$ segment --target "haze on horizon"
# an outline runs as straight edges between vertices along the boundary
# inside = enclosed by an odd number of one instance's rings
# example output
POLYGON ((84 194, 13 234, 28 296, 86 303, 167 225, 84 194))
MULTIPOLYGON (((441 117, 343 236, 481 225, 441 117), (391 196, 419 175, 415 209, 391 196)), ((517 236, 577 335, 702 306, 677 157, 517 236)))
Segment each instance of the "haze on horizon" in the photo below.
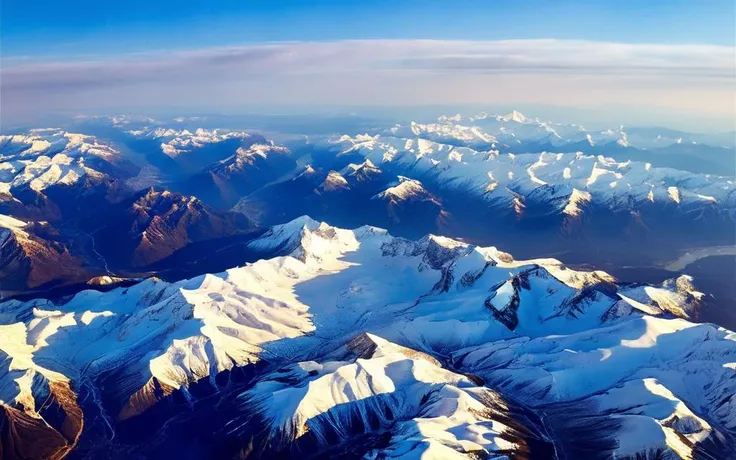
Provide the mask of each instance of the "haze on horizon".
POLYGON ((548 112, 577 113, 580 118, 592 116, 600 122, 668 125, 676 128, 706 131, 731 131, 736 123, 735 88, 734 3, 717 0, 700 5, 683 1, 665 2, 605 1, 583 6, 565 2, 533 2, 522 7, 504 2, 473 3, 403 2, 399 7, 383 0, 369 6, 355 2, 220 2, 216 4, 130 1, 119 5, 94 6, 83 0, 59 5, 45 1, 31 5, 4 1, 2 19, 2 128, 57 114, 169 111, 188 114, 200 111, 313 111, 365 107, 384 110, 428 106, 544 108, 548 112))

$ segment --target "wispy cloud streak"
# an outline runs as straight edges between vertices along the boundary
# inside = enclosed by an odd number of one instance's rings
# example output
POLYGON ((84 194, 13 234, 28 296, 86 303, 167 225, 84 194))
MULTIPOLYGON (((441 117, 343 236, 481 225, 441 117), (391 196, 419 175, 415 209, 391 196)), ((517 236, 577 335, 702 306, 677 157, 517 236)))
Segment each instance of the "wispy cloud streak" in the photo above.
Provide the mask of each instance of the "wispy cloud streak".
MULTIPOLYGON (((587 81, 578 88, 612 87, 620 91, 638 91, 655 86, 681 90, 711 92, 731 89, 736 71, 734 48, 721 46, 624 44, 549 39, 542 40, 478 41, 384 40, 276 43, 236 47, 167 52, 48 62, 5 62, 1 71, 4 112, 94 108, 95 103, 107 105, 143 103, 152 99, 163 105, 189 91, 199 103, 209 100, 216 105, 230 89, 228 104, 263 102, 317 103, 321 94, 330 103, 336 88, 344 88, 343 98, 352 96, 354 103, 375 102, 375 91, 366 85, 383 84, 381 103, 391 103, 413 79, 423 88, 432 92, 440 91, 450 82, 471 81, 479 86, 475 96, 485 101, 496 99, 496 93, 482 83, 504 83, 509 76, 519 76, 519 83, 510 91, 548 91, 552 82, 565 76, 587 81), (300 96, 299 87, 311 92, 300 96), (262 94, 265 89, 279 94, 262 94), (287 95, 292 101, 279 100, 287 95), (175 96, 170 89, 178 88, 175 96)), ((562 84, 558 97, 561 104, 574 88, 562 84)), ((452 102, 451 91, 441 98, 443 103, 452 102)), ((549 94, 542 97, 549 104, 549 94)))

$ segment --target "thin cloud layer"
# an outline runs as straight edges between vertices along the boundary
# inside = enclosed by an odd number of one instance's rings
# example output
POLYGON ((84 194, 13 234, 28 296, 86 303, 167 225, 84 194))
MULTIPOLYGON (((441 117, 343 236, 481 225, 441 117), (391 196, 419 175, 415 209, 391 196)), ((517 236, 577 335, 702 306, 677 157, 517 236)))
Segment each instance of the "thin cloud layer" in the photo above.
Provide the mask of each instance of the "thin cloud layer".
POLYGON ((276 43, 237 47, 127 55, 94 60, 81 59, 58 62, 3 63, 2 72, 2 107, 4 116, 38 114, 58 110, 83 110, 129 108, 153 104, 180 107, 247 107, 253 104, 365 104, 540 103, 562 105, 581 104, 591 105, 625 101, 696 111, 733 113, 728 100, 736 73, 733 47, 697 45, 646 45, 563 40, 457 41, 416 40, 365 40, 361 41, 276 43))

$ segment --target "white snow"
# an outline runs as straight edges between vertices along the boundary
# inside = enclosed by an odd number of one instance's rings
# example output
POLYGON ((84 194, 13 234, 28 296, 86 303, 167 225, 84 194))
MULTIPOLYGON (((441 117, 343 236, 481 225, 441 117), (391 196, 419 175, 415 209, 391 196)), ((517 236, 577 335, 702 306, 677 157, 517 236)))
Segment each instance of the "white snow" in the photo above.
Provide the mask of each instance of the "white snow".
MULTIPOLYGON (((700 207, 705 202, 715 202, 726 209, 736 208, 736 183, 722 177, 697 174, 665 168, 657 168, 645 163, 631 161, 619 162, 607 157, 570 153, 515 154, 497 155, 484 151, 423 140, 421 149, 413 138, 363 135, 355 138, 344 136, 338 141, 329 141, 327 145, 339 154, 350 152, 359 153, 381 169, 396 167, 411 177, 422 177, 431 173, 442 186, 464 193, 476 193, 490 200, 507 201, 511 208, 520 196, 526 197, 534 191, 536 200, 562 201, 574 194, 573 190, 590 195, 590 201, 616 210, 635 209, 637 204, 671 196, 673 188, 679 190, 678 198, 682 205, 700 207), (550 185, 542 193, 535 191, 543 185, 550 185), (513 190, 514 194, 498 193, 509 188, 513 190), (494 181, 489 184, 489 175, 493 175, 494 181)), ((558 209, 563 212, 567 203, 558 209)))
POLYGON ((567 204, 563 210, 563 214, 564 213, 571 216, 576 216, 580 215, 582 211, 580 207, 583 204, 591 201, 592 197, 589 192, 581 191, 574 188, 569 198, 567 204))
POLYGON ((339 172, 335 171, 330 171, 326 178, 320 186, 321 190, 328 192, 347 189, 349 185, 347 181, 339 172))
MULTIPOLYGON (((417 241, 394 238, 379 228, 338 229, 305 216, 270 230, 250 244, 250 249, 284 254, 223 272, 171 283, 150 279, 133 286, 104 292, 83 291, 60 305, 43 300, 0 302, 0 328, 0 349, 18 358, 17 368, 31 369, 33 363, 51 363, 73 382, 83 372, 88 382, 113 369, 120 377, 99 390, 107 396, 126 394, 119 417, 130 418, 143 411, 147 385, 153 377, 169 387, 185 389, 194 381, 213 378, 218 372, 264 359, 289 362, 287 374, 303 384, 287 384, 276 375, 265 378, 242 397, 247 415, 255 408, 268 419, 270 429, 295 435, 323 428, 328 412, 335 427, 349 422, 348 413, 379 416, 378 408, 390 407, 398 422, 386 452, 397 457, 419 438, 439 458, 467 455, 470 451, 497 451, 516 446, 504 421, 485 409, 480 395, 490 391, 463 374, 480 375, 487 386, 509 394, 532 409, 545 405, 548 418, 558 402, 570 403, 554 424, 577 417, 622 419, 623 429, 608 433, 623 456, 647 448, 666 448, 685 455, 691 451, 680 436, 695 442, 725 427, 736 428, 735 333, 707 324, 696 324, 686 320, 697 309, 699 294, 685 276, 658 286, 617 286, 607 273, 571 270, 552 258, 520 262, 493 247, 481 248, 443 237, 429 236, 417 241), (349 357, 334 349, 362 332, 376 347, 372 354, 349 357), (459 372, 449 371, 427 353, 452 364, 459 372)), ((25 399, 43 398, 24 380, 16 384, 16 375, 0 374, 0 399, 8 402, 22 393, 25 399)), ((4 218, 6 227, 23 224, 4 218)))
POLYGON ((501 120, 507 122, 512 121, 518 123, 523 123, 527 122, 527 118, 521 113, 515 110, 513 110, 513 111, 505 115, 499 117, 500 119, 501 120))
POLYGON ((85 158, 97 157, 109 162, 114 162, 121 158, 120 152, 112 146, 104 143, 92 136, 53 129, 36 129, 22 135, 10 135, 0 136, 0 142, 3 146, 0 156, 0 193, 11 195, 13 188, 27 185, 33 190, 40 192, 54 185, 72 185, 78 182, 84 177, 100 178, 103 174, 85 165, 85 158))
POLYGON ((671 186, 666 189, 671 200, 679 204, 680 204, 680 192, 678 188, 674 186, 671 186))
MULTIPOLYGON (((347 346, 368 342, 376 348, 369 356, 363 356, 353 361, 301 362, 270 376, 239 397, 244 411, 262 414, 273 439, 297 439, 308 432, 319 437, 328 428, 346 433, 351 431, 349 413, 354 412, 366 426, 371 426, 370 420, 382 417, 387 407, 399 424, 389 446, 381 452, 389 458, 405 457, 401 454, 420 442, 427 443, 422 458, 469 458, 465 456, 480 451, 494 452, 517 449, 514 430, 493 417, 505 414, 495 413, 480 401, 484 398, 501 400, 498 395, 477 385, 467 377, 444 369, 432 358, 389 342, 370 333, 354 337, 347 346), (325 422, 324 417, 327 413, 347 415, 342 420, 339 415, 330 422, 325 422), (284 374, 299 381, 298 385, 283 384, 284 374)), ((368 453, 369 458, 376 454, 368 453)))
POLYGON ((191 152, 194 149, 203 147, 209 144, 218 143, 231 139, 246 139, 252 136, 245 131, 230 131, 217 129, 211 130, 199 128, 192 132, 185 129, 181 130, 161 127, 149 127, 141 129, 128 131, 128 133, 134 136, 155 139, 162 139, 163 141, 160 145, 162 152, 168 156, 174 157, 191 152))
POLYGON ((374 198, 379 199, 386 199, 392 202, 396 203, 407 200, 414 199, 427 199, 434 200, 429 192, 425 190, 421 182, 404 176, 398 176, 399 184, 395 186, 390 187, 376 195, 374 198))

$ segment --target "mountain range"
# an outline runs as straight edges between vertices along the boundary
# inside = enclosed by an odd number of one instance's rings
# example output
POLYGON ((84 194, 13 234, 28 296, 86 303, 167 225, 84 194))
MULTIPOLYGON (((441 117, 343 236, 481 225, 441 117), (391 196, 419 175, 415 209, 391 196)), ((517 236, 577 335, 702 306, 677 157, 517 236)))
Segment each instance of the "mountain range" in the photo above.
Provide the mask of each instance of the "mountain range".
POLYGON ((688 172, 635 161, 617 161, 606 156, 578 153, 501 153, 496 150, 484 151, 413 137, 409 138, 365 134, 315 140, 310 155, 311 162, 291 179, 272 184, 243 198, 233 209, 264 225, 273 225, 306 213, 342 225, 352 226, 370 223, 386 227, 400 235, 414 237, 430 232, 446 234, 480 244, 495 243, 526 257, 542 254, 564 254, 568 262, 614 263, 632 265, 674 259, 683 251, 698 246, 734 244, 735 187, 733 178, 688 172), (351 212, 359 202, 361 213, 351 212))
POLYGON ((385 230, 369 226, 346 231, 305 217, 274 227, 249 243, 251 248, 281 255, 225 271, 171 283, 152 279, 104 293, 88 290, 62 301, 11 301, 0 304, 4 325, 0 345, 7 368, 0 378, 4 448, 17 455, 58 457, 73 449, 78 456, 178 456, 190 451, 199 456, 273 458, 298 455, 385 458, 432 456, 440 458, 544 456, 602 458, 657 455, 662 458, 727 457, 734 454, 736 336, 711 324, 694 324, 702 295, 685 275, 658 286, 617 284, 607 273, 572 270, 554 259, 519 261, 493 247, 479 247, 432 235, 414 241, 390 236, 385 230))
MULTIPOLYGON (((140 277, 155 274, 174 277, 200 274, 206 254, 227 246, 250 261, 244 242, 264 229, 306 214, 342 226, 377 225, 403 237, 418 238, 427 233, 443 234, 479 245, 495 244, 522 257, 554 256, 570 264, 586 263, 620 274, 622 267, 659 268, 691 251, 704 252, 734 243, 735 176, 722 166, 718 175, 665 166, 673 154, 653 151, 689 145, 698 152, 688 154, 688 166, 727 162, 734 157, 727 135, 690 134, 661 128, 615 128, 600 130, 542 121, 514 111, 505 115, 444 116, 429 122, 387 123, 355 133, 270 134, 277 142, 255 131, 215 127, 235 123, 227 118, 179 117, 170 121, 128 116, 83 118, 57 129, 34 129, 1 137, 0 214, 26 222, 42 222, 55 229, 54 245, 63 246, 93 276, 140 277), (148 190, 171 193, 165 204, 136 203, 148 190), (164 234, 155 245, 138 242, 151 222, 164 234), (194 207, 174 202, 191 199, 194 207), (652 161, 631 160, 639 154, 652 161), (613 146, 624 149, 607 156, 613 146)), ((44 270, 51 286, 79 283, 66 271, 44 270)), ((207 270, 220 270, 229 266, 213 259, 207 270)), ((15 283, 0 290, 16 292, 29 287, 15 283)), ((235 255, 227 264, 240 262, 235 255)))
POLYGON ((144 116, 82 117, 54 129, 32 129, 0 135, 0 458, 627 458, 730 458, 736 455, 736 343, 732 285, 736 247, 736 180, 732 134, 694 134, 660 128, 587 129, 581 126, 546 122, 514 111, 503 115, 442 116, 433 120, 349 120, 341 124, 268 120, 269 131, 244 128, 240 118, 209 116, 159 120, 144 116))

